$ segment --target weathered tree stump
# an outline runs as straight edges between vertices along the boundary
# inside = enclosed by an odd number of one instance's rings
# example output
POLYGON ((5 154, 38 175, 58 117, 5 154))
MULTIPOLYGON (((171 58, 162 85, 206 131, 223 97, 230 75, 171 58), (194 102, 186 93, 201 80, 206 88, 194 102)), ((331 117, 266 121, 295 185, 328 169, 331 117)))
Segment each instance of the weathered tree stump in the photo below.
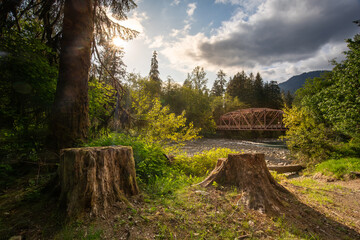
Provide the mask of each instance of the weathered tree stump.
POLYGON ((229 154, 227 159, 219 159, 215 168, 205 180, 199 184, 204 187, 212 186, 213 181, 224 186, 236 186, 238 190, 242 191, 241 199, 245 206, 251 209, 259 210, 260 212, 271 213, 278 213, 283 204, 283 198, 281 193, 289 193, 286 189, 276 182, 270 173, 266 165, 264 154, 229 154))
POLYGON ((66 206, 68 216, 72 217, 84 212, 89 212, 91 216, 97 216, 101 214, 106 214, 108 209, 117 201, 126 201, 126 197, 138 194, 139 191, 136 180, 135 163, 133 157, 133 152, 131 147, 121 146, 113 146, 111 147, 99 147, 77 148, 64 149, 61 151, 59 172, 61 191, 60 202, 66 206))

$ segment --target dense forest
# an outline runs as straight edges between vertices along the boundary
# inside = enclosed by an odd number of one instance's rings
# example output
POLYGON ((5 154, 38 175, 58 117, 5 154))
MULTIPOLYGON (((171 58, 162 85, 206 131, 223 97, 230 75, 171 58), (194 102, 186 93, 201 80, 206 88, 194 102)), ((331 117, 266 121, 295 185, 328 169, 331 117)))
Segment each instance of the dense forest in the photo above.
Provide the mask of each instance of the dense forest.
MULTIPOLYGON (((135 1, 129 0, 118 1, 112 0, 79 1, 77 6, 73 1, 9 1, 5 0, 0 3, 0 175, 1 209, 10 213, 0 218, 0 234, 8 238, 32 226, 45 224, 43 218, 52 218, 45 231, 27 232, 33 238, 55 238, 102 239, 102 231, 86 230, 86 234, 75 224, 83 224, 77 220, 69 223, 63 211, 58 212, 59 182, 58 170, 60 150, 64 148, 124 145, 132 146, 136 172, 136 180, 145 197, 141 201, 152 205, 145 212, 158 217, 159 210, 150 210, 159 206, 168 211, 167 204, 175 206, 188 203, 167 202, 176 199, 175 190, 183 191, 187 187, 200 181, 212 170, 218 158, 223 158, 236 151, 228 149, 215 149, 193 156, 181 153, 180 148, 185 142, 203 137, 217 137, 216 126, 221 115, 234 110, 249 108, 269 108, 285 110, 284 121, 288 130, 282 138, 295 160, 310 168, 342 179, 347 173, 360 171, 360 35, 347 40, 348 46, 344 61, 333 62, 334 68, 321 77, 307 80, 305 86, 294 93, 282 92, 275 81, 265 82, 260 73, 246 73, 241 68, 234 76, 229 76, 220 68, 210 89, 204 67, 195 66, 185 79, 160 78, 158 54, 155 50, 149 62, 149 74, 145 76, 128 72, 123 61, 124 50, 115 46, 111 40, 116 36, 129 41, 139 33, 123 26, 108 16, 106 8, 120 20, 124 20, 129 11, 136 7, 135 1), (39 216, 26 223, 12 224, 22 218, 30 219, 37 213, 17 214, 14 209, 27 209, 32 206, 39 211, 46 205, 54 215, 39 216), (334 170, 326 165, 339 167, 334 170), (12 190, 22 188, 21 193, 12 190)), ((242 231, 225 232, 224 239, 242 236, 264 237, 265 228, 261 233, 249 230, 251 226, 261 221, 269 221, 276 230, 268 232, 269 236, 278 237, 283 233, 278 224, 250 214, 242 231)), ((185 231, 163 228, 168 223, 153 221, 146 215, 139 217, 141 224, 150 224, 162 239, 172 239, 172 231, 185 231)), ((130 224, 119 218, 132 222, 141 207, 129 204, 125 210, 131 213, 124 217, 116 214, 118 227, 121 231, 130 224)), ((208 226, 214 232, 224 230, 216 230, 223 219, 216 219, 208 226)), ((284 231, 303 237, 310 237, 292 229, 284 231)), ((180 214, 182 223, 187 212, 181 212, 180 207, 173 215, 180 214)), ((233 205, 233 215, 239 205, 233 205)), ((223 212, 227 217, 231 212, 223 212)))
MULTIPOLYGON (((226 73, 220 69, 210 91, 204 68, 196 66, 186 79, 172 79, 170 75, 166 80, 160 79, 159 69, 156 50, 149 62, 149 76, 143 76, 127 72, 126 67, 122 60, 123 50, 113 45, 106 29, 96 28, 96 32, 91 50, 91 60, 83 76, 85 83, 79 87, 75 84, 81 76, 65 76, 65 71, 80 71, 73 68, 78 59, 70 60, 60 52, 59 38, 62 33, 59 21, 56 16, 63 14, 55 9, 48 9, 29 3, 29 6, 18 6, 22 16, 13 20, 11 11, 2 28, 1 35, 2 57, 1 61, 1 103, 2 155, 6 156, 16 152, 19 158, 23 155, 27 156, 28 152, 35 154, 46 148, 55 149, 80 145, 85 141, 116 131, 137 136, 154 129, 155 122, 169 121, 172 117, 184 118, 185 123, 193 133, 214 134, 217 121, 222 114, 236 109, 254 107, 265 107, 279 109, 286 105, 291 105, 292 95, 281 93, 276 82, 264 82, 260 73, 247 75, 243 70, 226 80, 226 73), (79 114, 78 119, 85 118, 79 122, 67 116, 72 112, 64 113, 64 103, 69 101, 82 105, 83 110, 68 109, 79 114), (41 11, 49 11, 46 18, 41 11), (49 19, 42 19, 52 17, 54 22, 48 23, 49 19), (72 61, 72 66, 65 67, 72 61), (183 85, 175 83, 184 81, 183 85)), ((180 123, 176 127, 175 118, 166 131, 172 132, 187 131, 180 123)), ((133 38, 137 33, 112 23, 122 32, 124 38, 133 38)))

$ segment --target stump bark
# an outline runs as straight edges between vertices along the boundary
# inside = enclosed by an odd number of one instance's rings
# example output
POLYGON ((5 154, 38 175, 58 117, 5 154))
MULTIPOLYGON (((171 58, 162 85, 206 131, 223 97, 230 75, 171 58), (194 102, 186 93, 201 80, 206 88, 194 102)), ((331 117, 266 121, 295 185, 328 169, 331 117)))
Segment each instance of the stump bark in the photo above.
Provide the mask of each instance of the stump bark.
POLYGON ((242 191, 240 199, 246 207, 266 213, 278 213, 283 204, 284 199, 283 194, 289 192, 283 187, 277 183, 270 173, 266 165, 264 154, 229 154, 227 159, 219 159, 215 168, 205 180, 199 184, 204 187, 210 186, 215 182, 224 186, 236 186, 238 190, 242 191))
POLYGON ((61 190, 60 201, 66 207, 68 216, 72 217, 84 212, 89 212, 91 216, 97 216, 101 214, 106 214, 109 208, 118 201, 127 201, 126 197, 138 194, 139 191, 136 180, 135 163, 133 157, 133 152, 131 147, 121 146, 113 146, 111 147, 99 147, 77 148, 64 149, 61 151, 59 173, 61 190))

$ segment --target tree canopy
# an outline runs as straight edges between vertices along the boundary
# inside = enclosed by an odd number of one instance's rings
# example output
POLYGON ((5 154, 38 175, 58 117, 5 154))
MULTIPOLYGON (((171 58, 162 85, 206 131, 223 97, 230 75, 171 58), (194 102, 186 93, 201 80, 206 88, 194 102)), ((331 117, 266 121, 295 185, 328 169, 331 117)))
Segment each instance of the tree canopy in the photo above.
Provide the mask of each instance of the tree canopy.
POLYGON ((334 61, 334 67, 332 71, 325 74, 320 78, 308 79, 304 87, 298 90, 294 102, 294 106, 286 111, 285 119, 285 123, 289 130, 286 135, 289 144, 292 151, 303 159, 309 161, 318 161, 325 160, 328 156, 343 155, 359 155, 360 145, 360 111, 359 107, 360 99, 360 37, 357 35, 352 39, 347 40, 349 50, 345 52, 345 60, 338 63, 334 61), (344 145, 348 147, 341 147, 344 145))

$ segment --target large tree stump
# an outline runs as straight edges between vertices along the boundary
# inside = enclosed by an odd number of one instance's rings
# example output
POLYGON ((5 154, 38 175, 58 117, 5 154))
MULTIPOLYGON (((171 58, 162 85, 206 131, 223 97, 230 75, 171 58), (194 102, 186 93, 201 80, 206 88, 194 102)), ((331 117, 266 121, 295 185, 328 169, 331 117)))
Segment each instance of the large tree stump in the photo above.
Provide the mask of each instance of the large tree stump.
POLYGON ((264 154, 229 154, 227 159, 219 159, 215 169, 210 174, 200 185, 206 187, 211 186, 213 182, 226 186, 236 186, 238 190, 242 191, 241 200, 248 208, 258 210, 267 213, 278 213, 281 207, 283 206, 281 193, 289 193, 286 189, 276 182, 270 173, 266 165, 264 154))
POLYGON ((83 212, 90 212, 90 215, 97 216, 100 214, 106 214, 107 211, 115 202, 125 200, 126 202, 126 196, 130 196, 138 194, 138 188, 136 180, 135 165, 132 148, 124 146, 114 146, 110 147, 99 147, 77 148, 64 149, 61 151, 59 173, 61 189, 60 202, 66 205, 68 216, 75 216, 83 212))

